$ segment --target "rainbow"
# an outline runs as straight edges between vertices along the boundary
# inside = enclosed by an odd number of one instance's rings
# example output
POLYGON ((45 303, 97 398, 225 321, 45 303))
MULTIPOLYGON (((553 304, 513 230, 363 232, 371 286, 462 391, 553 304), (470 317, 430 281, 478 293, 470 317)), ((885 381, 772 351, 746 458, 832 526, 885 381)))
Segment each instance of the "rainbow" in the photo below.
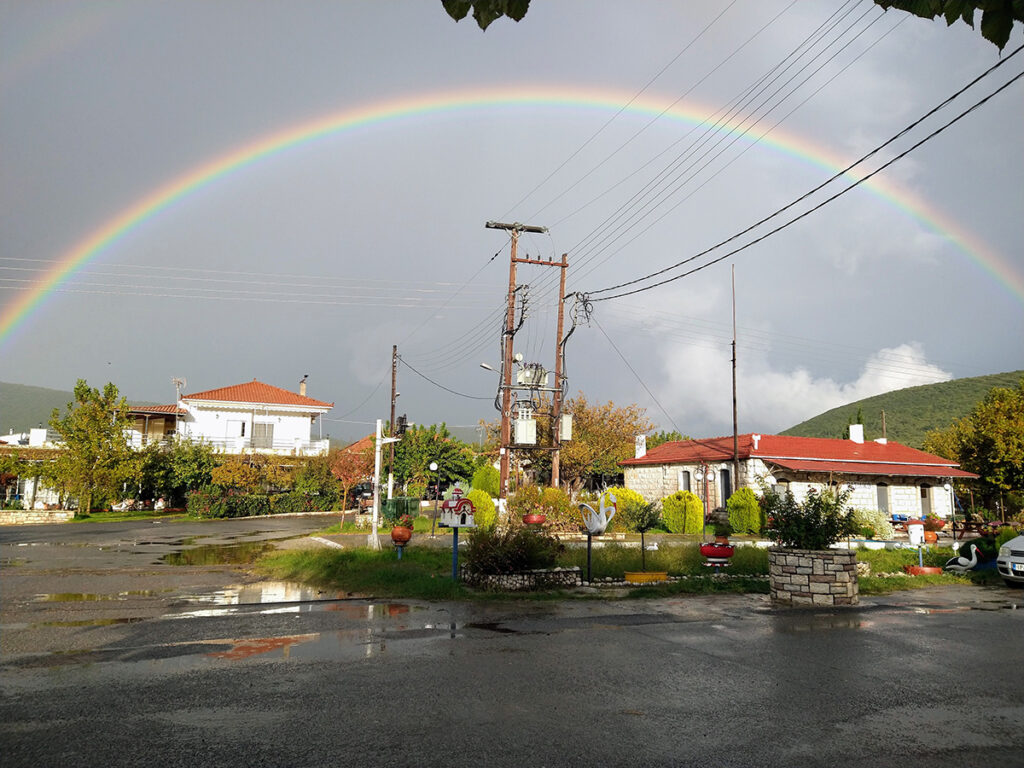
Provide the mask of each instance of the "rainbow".
MULTIPOLYGON (((195 167, 155 189, 108 220, 64 253, 35 286, 26 290, 0 312, 0 345, 9 340, 13 332, 63 283, 80 268, 103 253, 127 233, 134 230, 189 194, 275 154, 342 132, 441 113, 500 108, 540 107, 555 109, 592 109, 648 116, 658 115, 696 125, 709 121, 715 110, 692 104, 679 104, 665 111, 663 104, 646 97, 635 99, 629 94, 610 91, 589 91, 572 86, 521 86, 501 88, 469 89, 387 99, 334 112, 256 139, 195 167)), ((1019 300, 1024 301, 1024 274, 949 217, 879 176, 864 184, 873 193, 952 242, 1019 300)), ((759 142, 765 146, 827 170, 830 176, 849 162, 801 137, 775 130, 759 142)), ((737 127, 735 123, 722 126, 721 131, 737 127)))

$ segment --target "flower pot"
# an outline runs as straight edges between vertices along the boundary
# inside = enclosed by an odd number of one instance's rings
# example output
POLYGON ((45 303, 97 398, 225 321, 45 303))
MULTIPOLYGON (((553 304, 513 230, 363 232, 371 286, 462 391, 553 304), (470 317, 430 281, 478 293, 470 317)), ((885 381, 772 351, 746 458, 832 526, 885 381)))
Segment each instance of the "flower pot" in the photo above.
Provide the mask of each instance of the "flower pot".
POLYGON ((645 572, 625 572, 625 579, 627 583, 633 583, 637 584, 663 582, 668 580, 668 575, 666 571, 655 572, 657 571, 645 572))
POLYGON ((391 537, 393 542, 397 545, 404 545, 409 542, 413 534, 413 529, 405 527, 396 526, 391 529, 391 537))
POLYGON ((542 514, 527 514, 522 516, 523 523, 528 525, 535 524, 543 524, 546 520, 546 516, 542 514))
POLYGON ((933 544, 937 543, 938 537, 935 531, 926 529, 924 532, 924 540, 926 543, 933 544))
POLYGON ((727 546, 729 543, 728 535, 715 535, 715 544, 727 546))
POLYGON ((701 555, 707 558, 709 563, 719 565, 727 563, 734 553, 734 548, 731 546, 714 543, 712 544, 701 544, 700 549, 701 555))
POLYGON ((938 575, 943 573, 942 567, 931 566, 903 565, 903 570, 909 575, 938 575))

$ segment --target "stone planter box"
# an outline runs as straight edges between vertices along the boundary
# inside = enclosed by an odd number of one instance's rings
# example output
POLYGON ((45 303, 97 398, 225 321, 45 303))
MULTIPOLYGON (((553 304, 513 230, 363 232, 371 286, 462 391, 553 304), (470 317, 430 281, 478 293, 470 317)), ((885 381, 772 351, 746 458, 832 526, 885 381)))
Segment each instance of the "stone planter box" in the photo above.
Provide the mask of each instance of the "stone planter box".
POLYGON ((460 568, 461 580, 467 585, 492 591, 519 591, 573 587, 582 585, 582 572, 579 567, 531 570, 522 572, 502 574, 479 574, 464 568, 460 568))
POLYGON ((800 550, 779 548, 769 548, 769 565, 770 593, 773 604, 783 606, 824 606, 853 605, 859 602, 856 553, 850 550, 800 550))

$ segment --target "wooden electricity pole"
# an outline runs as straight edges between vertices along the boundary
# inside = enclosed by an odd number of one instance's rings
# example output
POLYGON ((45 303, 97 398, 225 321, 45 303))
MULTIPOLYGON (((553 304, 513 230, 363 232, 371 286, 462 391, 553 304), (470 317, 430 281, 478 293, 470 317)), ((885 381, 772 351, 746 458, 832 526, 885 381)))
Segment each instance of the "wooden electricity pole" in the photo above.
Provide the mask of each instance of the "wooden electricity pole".
POLYGON ((564 311, 565 289, 567 266, 567 254, 563 254, 561 258, 560 281, 558 301, 554 379, 554 387, 551 431, 552 435, 551 484, 553 488, 559 488, 560 478, 561 411, 562 405, 562 373, 564 349, 563 345, 564 311))
MULTIPOLYGON (((394 438, 396 429, 395 417, 397 392, 397 366, 398 362, 397 353, 397 345, 393 345, 391 369, 391 385, 390 418, 389 437, 394 438)), ((394 473, 393 475, 395 447, 393 441, 389 447, 388 499, 392 499, 394 473)))
MULTIPOLYGON (((737 399, 736 338, 736 306, 735 283, 735 265, 732 265, 732 314, 733 328, 732 351, 732 394, 733 428, 733 486, 731 490, 735 492, 739 487, 738 431, 737 399)), ((727 500, 723 499, 723 504, 727 500)))
POLYGON ((486 228, 508 231, 511 239, 511 252, 505 328, 503 332, 504 342, 502 373, 500 472, 499 496, 503 499, 507 499, 510 461, 511 439, 511 412, 513 344, 515 317, 516 265, 521 261, 525 263, 538 263, 533 260, 521 260, 517 258, 517 245, 520 232, 547 233, 547 227, 525 225, 518 223, 505 223, 490 221, 485 224, 486 228))

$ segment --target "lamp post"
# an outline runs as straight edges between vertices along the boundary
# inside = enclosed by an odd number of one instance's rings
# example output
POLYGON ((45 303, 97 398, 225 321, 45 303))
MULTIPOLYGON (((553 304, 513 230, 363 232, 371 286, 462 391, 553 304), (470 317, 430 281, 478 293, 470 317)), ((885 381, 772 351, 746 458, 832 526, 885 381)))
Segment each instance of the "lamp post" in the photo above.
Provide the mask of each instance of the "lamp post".
POLYGON ((435 529, 438 511, 439 491, 440 480, 439 465, 435 460, 429 464, 429 470, 436 473, 435 498, 434 512, 433 516, 431 534, 431 538, 435 538, 435 529))

